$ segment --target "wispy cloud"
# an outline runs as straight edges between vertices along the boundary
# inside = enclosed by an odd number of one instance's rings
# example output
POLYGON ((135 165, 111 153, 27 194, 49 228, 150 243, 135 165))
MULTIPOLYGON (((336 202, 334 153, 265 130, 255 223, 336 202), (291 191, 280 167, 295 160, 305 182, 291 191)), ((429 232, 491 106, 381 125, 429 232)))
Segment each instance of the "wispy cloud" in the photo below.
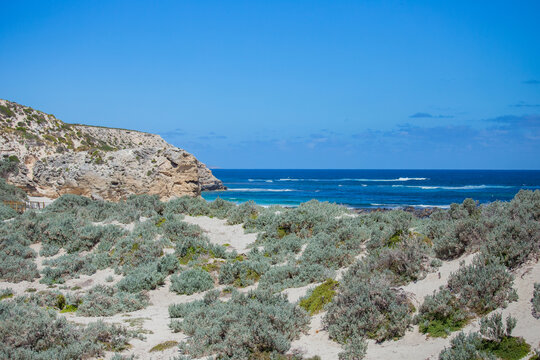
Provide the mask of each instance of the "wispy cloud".
POLYGON ((539 80, 531 79, 529 80, 523 81, 524 84, 531 85, 539 85, 540 83, 540 81, 539 80))
POLYGON ((437 118, 441 119, 448 118, 454 118, 454 116, 450 115, 433 115, 429 113, 421 112, 417 112, 417 113, 410 115, 409 118, 437 118))
POLYGON ((509 106, 512 106, 510 107, 527 108, 533 108, 540 107, 540 104, 532 104, 521 101, 517 103, 509 106))
POLYGON ((163 137, 173 138, 185 136, 187 135, 187 133, 181 129, 178 128, 176 129, 171 130, 167 131, 159 132, 157 133, 163 137))

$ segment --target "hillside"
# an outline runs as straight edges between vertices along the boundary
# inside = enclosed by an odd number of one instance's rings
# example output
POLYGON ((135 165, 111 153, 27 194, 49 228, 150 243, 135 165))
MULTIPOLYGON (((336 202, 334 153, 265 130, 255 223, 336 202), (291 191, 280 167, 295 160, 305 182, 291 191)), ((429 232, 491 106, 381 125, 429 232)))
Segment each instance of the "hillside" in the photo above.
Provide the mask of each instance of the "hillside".
POLYGON ((213 190, 224 189, 222 182, 214 177, 209 169, 191 154, 166 142, 158 135, 131 130, 91 126, 65 123, 54 116, 7 100, 0 100, 0 155, 18 162, 18 169, 8 177, 8 181, 25 190, 34 196, 44 196, 55 198, 66 193, 71 193, 116 201, 132 194, 155 194, 164 199, 185 195, 198 196, 202 190, 213 190))

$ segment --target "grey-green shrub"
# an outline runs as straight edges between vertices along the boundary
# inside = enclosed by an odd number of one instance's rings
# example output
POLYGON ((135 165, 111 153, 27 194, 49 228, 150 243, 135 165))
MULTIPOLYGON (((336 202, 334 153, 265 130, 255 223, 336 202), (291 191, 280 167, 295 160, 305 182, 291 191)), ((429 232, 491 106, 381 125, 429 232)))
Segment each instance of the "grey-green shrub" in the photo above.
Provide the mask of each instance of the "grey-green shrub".
POLYGON ((285 295, 273 295, 268 292, 256 291, 243 294, 234 291, 230 300, 226 302, 219 301, 217 292, 208 292, 203 300, 171 306, 169 310, 171 318, 182 317, 182 321, 172 319, 171 326, 174 330, 183 332, 189 336, 187 343, 182 344, 181 350, 193 357, 199 357, 212 354, 219 358, 236 359, 249 359, 251 354, 259 352, 275 352, 282 355, 289 349, 291 341, 299 336, 301 332, 305 331, 309 322, 309 316, 300 308, 288 302, 285 295))
POLYGON ((0 221, 1 221, 13 218, 17 216, 18 214, 15 210, 8 206, 1 203, 0 204, 0 221))
POLYGON ((0 176, 0 203, 4 201, 23 201, 27 200, 27 196, 25 192, 17 187, 8 183, 0 176))
POLYGON ((540 319, 540 283, 535 283, 534 286, 533 296, 531 300, 532 306, 532 314, 535 318, 540 319))
POLYGON ((469 315, 467 310, 463 309, 457 298, 446 288, 442 287, 432 295, 427 295, 419 309, 419 313, 414 319, 419 325, 420 332, 424 333, 428 333, 432 336, 446 336, 451 332, 459 329, 464 326, 469 315))
POLYGON ((517 300, 517 294, 512 287, 513 283, 513 275, 495 258, 480 255, 475 257, 470 265, 461 267, 457 272, 451 274, 448 281, 448 287, 452 293, 456 295, 461 305, 478 314, 483 314, 503 306, 504 307, 510 302, 517 300))
POLYGON ((338 293, 327 307, 328 311, 324 318, 324 322, 331 338, 341 343, 345 343, 350 337, 366 337, 381 341, 403 336, 411 321, 412 307, 405 295, 390 287, 389 281, 379 274, 375 273, 369 279, 359 279, 354 276, 345 276, 339 288, 338 293))
POLYGON ((304 286, 316 282, 322 282, 328 278, 332 278, 334 274, 332 271, 319 264, 301 264, 297 266, 290 264, 272 267, 260 277, 259 286, 262 289, 268 289, 274 292, 280 291, 287 288, 304 286))
POLYGON ((219 284, 233 284, 239 287, 243 287, 254 284, 260 277, 263 274, 270 268, 269 262, 244 260, 246 261, 236 261, 223 264, 220 268, 219 277, 219 284))
POLYGON ((171 275, 171 283, 170 290, 180 294, 185 294, 190 295, 194 293, 208 290, 214 287, 214 281, 211 275, 207 272, 201 269, 196 268, 194 269, 190 269, 183 272, 178 275, 171 275))
POLYGON ((127 347, 128 341, 133 335, 124 328, 113 325, 108 325, 101 322, 92 323, 85 327, 72 324, 63 317, 59 317, 54 310, 46 310, 33 304, 2 301, 0 305, 0 358, 18 360, 34 359, 38 360, 61 359, 80 359, 100 356, 104 355, 104 350, 115 351, 121 350, 127 347))
POLYGON ((84 316, 110 316, 118 313, 129 312, 141 309, 148 305, 148 296, 143 293, 134 294, 122 291, 118 291, 114 288, 101 285, 97 285, 89 290, 83 297, 81 305, 78 308, 78 313, 84 316))
POLYGON ((495 360, 496 357, 482 350, 482 338, 479 334, 474 332, 467 335, 466 336, 462 331, 451 340, 449 348, 445 348, 439 355, 439 360, 469 360, 467 359, 495 360))
POLYGON ((503 322, 501 313, 495 313, 490 316, 481 318, 480 325, 480 333, 486 338, 495 342, 499 342, 506 337, 510 337, 514 328, 515 328, 517 322, 515 318, 510 315, 506 318, 506 326, 503 322))
POLYGON ((93 255, 87 255, 83 257, 75 254, 67 254, 54 259, 44 260, 43 263, 44 267, 41 272, 42 272, 43 276, 40 282, 46 284, 64 283, 66 279, 78 277, 80 274, 89 275, 93 274, 98 270, 92 262, 93 255))
POLYGON ((36 264, 33 259, 35 256, 35 252, 25 245, 26 239, 16 233, 7 233, 3 234, 0 229, 0 263, 2 264, 0 267, 0 280, 12 282, 31 281, 39 275, 36 264))
POLYGON ((359 360, 363 359, 366 353, 367 349, 367 342, 363 338, 357 337, 352 337, 347 340, 344 346, 344 351, 338 354, 339 360, 359 360))
POLYGON ((158 271, 157 263, 151 263, 149 264, 142 265, 128 272, 126 276, 119 281, 116 285, 119 290, 132 293, 137 293, 144 290, 153 290, 158 286, 164 284, 164 280, 168 273, 158 271))

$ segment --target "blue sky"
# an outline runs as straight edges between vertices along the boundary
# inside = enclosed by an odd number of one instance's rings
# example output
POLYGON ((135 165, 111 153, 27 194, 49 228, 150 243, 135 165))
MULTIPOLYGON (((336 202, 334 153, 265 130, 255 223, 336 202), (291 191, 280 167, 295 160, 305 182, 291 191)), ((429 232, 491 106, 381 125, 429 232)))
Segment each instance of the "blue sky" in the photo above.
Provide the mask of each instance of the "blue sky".
POLYGON ((539 1, 100 1, 0 1, 3 15, 0 24, 0 97, 52 113, 64 121, 134 129, 158 133, 171 143, 191 152, 210 166, 226 168, 434 168, 473 169, 540 169, 540 32, 538 28, 539 1))

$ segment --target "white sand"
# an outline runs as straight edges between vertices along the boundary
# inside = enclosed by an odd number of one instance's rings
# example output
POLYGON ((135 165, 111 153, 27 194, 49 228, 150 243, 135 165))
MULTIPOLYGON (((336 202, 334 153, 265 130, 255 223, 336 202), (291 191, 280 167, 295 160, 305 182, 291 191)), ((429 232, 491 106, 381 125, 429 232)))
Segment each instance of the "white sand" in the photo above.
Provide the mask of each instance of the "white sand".
MULTIPOLYGON (((69 320, 79 323, 87 323, 101 319, 106 322, 119 324, 147 332, 145 340, 135 339, 131 341, 132 348, 122 353, 124 355, 134 354, 141 359, 168 359, 178 354, 176 347, 160 352, 149 353, 150 348, 169 340, 180 341, 187 337, 181 333, 173 333, 169 328, 168 305, 189 302, 203 297, 204 293, 189 296, 176 294, 169 291, 170 279, 167 277, 165 285, 148 292, 151 304, 147 308, 126 314, 119 314, 108 317, 84 317, 71 313, 64 314, 69 320)), ((517 318, 518 322, 513 335, 523 337, 534 348, 540 346, 540 320, 534 319, 531 314, 531 302, 534 282, 540 282, 540 263, 534 262, 524 266, 517 271, 514 285, 520 298, 502 311, 504 318, 509 314, 517 318)), ((398 341, 388 341, 378 344, 370 340, 366 360, 391 359, 437 359, 440 351, 449 344, 450 338, 430 338, 418 332, 418 328, 414 326, 398 341)), ((186 216, 184 221, 201 226, 212 242, 218 244, 230 244, 229 248, 244 253, 256 239, 257 234, 245 234, 241 225, 226 225, 225 220, 202 217, 192 217, 186 216)), ((291 344, 291 351, 296 349, 301 351, 307 356, 319 355, 322 359, 336 360, 342 349, 340 345, 329 339, 328 332, 322 328, 323 313, 312 316, 309 331, 291 344)), ((421 280, 402 287, 417 308, 422 303, 425 296, 431 294, 447 281, 450 274, 458 269, 462 259, 467 264, 471 262, 473 255, 468 255, 454 261, 444 262, 437 272, 431 273, 421 280)), ((70 279, 63 285, 68 287, 79 286, 84 289, 99 284, 113 285, 122 277, 115 274, 112 269, 102 270, 91 276, 81 276, 77 279, 70 279), (113 275, 114 281, 108 284, 105 279, 113 275)), ((13 289, 16 295, 23 295, 26 288, 47 289, 47 285, 40 284, 39 279, 32 282, 9 283, 0 281, 0 289, 9 287, 13 289)), ((310 289, 319 284, 311 284, 300 288, 287 289, 283 291, 292 303, 296 302, 310 289)), ((465 327, 466 332, 478 330, 478 318, 465 327)), ((44 258, 37 256, 36 263, 41 269, 44 258)), ((41 244, 33 244, 32 248, 38 252, 41 244)), ((257 286, 253 285, 239 291, 246 292, 257 286)), ((337 270, 340 277, 347 268, 337 270)), ((120 225, 132 229, 131 225, 120 225)), ((112 353, 108 353, 107 358, 112 357, 112 353)), ((61 290, 69 293, 72 290, 61 290)))
POLYGON ((203 216, 194 217, 190 216, 185 216, 184 221, 188 223, 197 225, 201 227, 209 238, 211 242, 220 245, 229 244, 228 249, 235 250, 239 253, 245 253, 248 249, 248 245, 254 242, 257 238, 257 233, 244 233, 244 230, 241 224, 235 225, 227 225, 225 220, 203 216))

